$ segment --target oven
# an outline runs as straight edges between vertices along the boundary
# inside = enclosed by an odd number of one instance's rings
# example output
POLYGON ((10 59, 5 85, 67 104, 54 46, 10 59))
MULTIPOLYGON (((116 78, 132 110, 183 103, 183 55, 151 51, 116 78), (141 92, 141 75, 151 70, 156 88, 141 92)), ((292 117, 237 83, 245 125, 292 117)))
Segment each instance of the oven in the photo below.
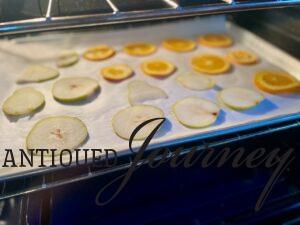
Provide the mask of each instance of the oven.
POLYGON ((1 148, 2 166, 0 174, 0 225, 67 225, 97 224, 114 225, 118 224, 145 225, 174 224, 179 225, 216 224, 300 224, 299 142, 300 122, 300 97, 298 89, 291 93, 271 93, 257 89, 252 79, 254 71, 269 68, 286 72, 300 82, 300 1, 296 0, 150 0, 139 1, 135 0, 75 0, 2 0, 0 4, 0 12, 1 104, 19 84, 12 83, 9 76, 17 77, 25 65, 52 62, 55 54, 62 49, 75 49, 79 56, 79 63, 66 68, 60 68, 60 77, 85 74, 98 80, 102 90, 84 104, 64 104, 52 99, 50 88, 56 80, 33 84, 45 94, 46 104, 36 115, 15 120, 1 112, 1 148), (146 81, 166 92, 168 98, 157 99, 149 103, 162 108, 164 112, 164 122, 141 156, 137 153, 144 142, 124 140, 114 133, 111 125, 112 115, 128 105, 126 92, 129 81, 111 82, 99 77, 99 69, 112 63, 126 63, 134 69, 135 73, 129 80, 144 79, 145 75, 140 67, 141 62, 153 56, 143 58, 126 56, 121 48, 128 42, 154 42, 157 47, 154 58, 165 58, 177 66, 175 73, 166 78, 146 77, 146 81), (24 148, 23 144, 30 127, 39 120, 57 114, 62 114, 79 117, 86 123, 89 134, 88 140, 84 143, 83 148, 114 149, 96 164, 89 157, 77 164, 62 166, 11 167, 11 160, 5 168, 3 161, 8 160, 7 149, 17 152, 18 148, 24 148), (164 39, 179 37, 197 40, 197 54, 206 53, 224 55, 230 50, 241 48, 249 49, 261 59, 254 65, 238 65, 232 62, 232 69, 225 75, 208 76, 216 80, 217 86, 212 90, 188 90, 171 77, 180 76, 191 69, 187 62, 195 53, 175 53, 164 48, 161 43, 164 39), (188 96, 202 96, 216 102, 214 96, 220 91, 237 85, 254 88, 264 95, 265 100, 251 109, 240 111, 222 105, 219 117, 210 127, 192 129, 179 122, 171 108, 173 103, 188 96), (233 38, 235 44, 228 48, 211 48, 199 45, 198 36, 206 33, 225 33, 233 38), (90 62, 84 57, 85 49, 98 44, 107 44, 115 48, 115 56, 104 61, 90 62), (264 156, 247 164, 246 159, 239 165, 234 165, 236 155, 221 164, 220 159, 225 156, 226 148, 231 152, 238 151, 246 157, 263 148, 264 156), (210 165, 205 164, 205 156, 211 151, 219 157, 210 165), (200 161, 189 165, 184 163, 189 157, 200 161), (279 168, 280 161, 288 153, 285 163, 279 168), (174 166, 174 156, 182 164, 174 166), (123 181, 132 169, 127 181, 123 181))

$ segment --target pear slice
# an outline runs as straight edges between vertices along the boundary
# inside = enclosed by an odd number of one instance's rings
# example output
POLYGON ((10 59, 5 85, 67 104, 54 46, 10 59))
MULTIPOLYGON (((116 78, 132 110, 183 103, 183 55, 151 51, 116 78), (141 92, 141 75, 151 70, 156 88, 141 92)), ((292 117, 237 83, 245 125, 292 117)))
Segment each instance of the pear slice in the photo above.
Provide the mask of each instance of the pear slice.
POLYGON ((67 67, 75 64, 79 61, 79 57, 77 53, 75 51, 71 50, 63 50, 58 56, 56 60, 56 63, 58 67, 67 67))
MULTIPOLYGON (((139 105, 130 107, 124 109, 115 114, 112 121, 112 125, 115 132, 118 136, 124 139, 128 140, 133 132, 136 128, 138 126, 142 123, 148 120, 155 118, 163 118, 164 114, 162 110, 156 107, 148 105, 139 105)), ((146 125, 135 135, 134 140, 142 140, 149 136, 149 135, 153 130, 161 121, 157 120, 150 123, 146 125)))
POLYGON ((152 100, 167 98, 168 98, 168 96, 165 91, 157 87, 151 85, 146 82, 140 80, 136 80, 129 83, 128 88, 129 91, 128 94, 129 103, 133 106, 134 105, 142 104, 147 101, 152 100))
POLYGON ((177 120, 185 126, 191 128, 201 128, 209 126, 213 124, 217 119, 220 112, 220 108, 214 103, 208 100, 202 98, 196 97, 187 97, 175 103, 172 108, 177 120))
POLYGON ((73 150, 79 147, 87 139, 88 135, 88 131, 86 125, 79 119, 74 117, 64 116, 58 116, 54 117, 49 117, 41 120, 36 123, 29 133, 26 140, 26 145, 27 149, 56 149, 59 151, 66 149, 73 150))
POLYGON ((35 111, 45 104, 45 99, 43 95, 43 94, 36 90, 32 88, 26 87, 15 91, 11 96, 7 98, 3 105, 3 112, 8 115, 13 116, 18 116, 27 115, 35 111))
POLYGON ((88 77, 71 77, 69 78, 65 78, 61 79, 54 83, 52 91, 52 93, 55 99, 62 102, 74 102, 84 100, 88 98, 94 94, 100 87, 97 81, 88 77))
POLYGON ((207 76, 203 75, 196 75, 188 73, 188 74, 181 75, 177 77, 177 81, 183 86, 189 89, 198 91, 210 89, 214 87, 215 85, 215 81, 211 78, 207 76))
POLYGON ((59 71, 55 69, 46 66, 40 65, 32 65, 28 67, 27 67, 23 73, 19 78, 17 82, 20 83, 30 83, 41 82, 56 78, 59 76, 59 71))
POLYGON ((218 96, 220 101, 225 105, 233 109, 238 110, 245 110, 253 107, 257 105, 262 101, 263 101, 264 97, 261 93, 248 89, 236 87, 232 87, 234 88, 228 88, 221 91, 218 96))

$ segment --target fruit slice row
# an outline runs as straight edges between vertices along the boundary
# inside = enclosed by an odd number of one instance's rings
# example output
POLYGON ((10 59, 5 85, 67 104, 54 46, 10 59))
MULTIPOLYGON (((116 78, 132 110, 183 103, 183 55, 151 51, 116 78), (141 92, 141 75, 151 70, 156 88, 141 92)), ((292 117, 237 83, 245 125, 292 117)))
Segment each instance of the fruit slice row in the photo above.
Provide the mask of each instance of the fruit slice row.
MULTIPOLYGON (((196 47, 196 43, 192 40, 181 38, 170 38, 165 40, 164 40, 162 44, 166 49, 177 52, 188 52, 194 50, 196 47)), ((100 61, 111 57, 115 54, 115 50, 110 47, 106 45, 100 45, 93 47, 89 48, 83 55, 85 59, 93 61, 100 61)), ((199 43, 206 46, 213 47, 226 47, 230 46, 233 42, 229 36, 222 34, 205 34, 198 39, 199 43)), ((131 43, 124 46, 123 51, 128 54, 134 56, 147 56, 152 54, 156 52, 157 48, 154 44, 148 43, 138 43, 131 43)), ((69 66, 75 64, 78 60, 78 56, 76 52, 72 51, 65 51, 58 57, 57 62, 58 67, 64 67, 69 66)))
POLYGON ((73 77, 69 78, 64 78, 57 81, 53 86, 52 93, 55 99, 62 102, 74 102, 84 100, 88 98, 94 94, 100 87, 97 81, 88 77, 73 77))
MULTIPOLYGON (((196 47, 196 42, 188 39, 182 38, 169 38, 164 40, 162 44, 166 49, 177 52, 188 52, 194 50, 196 47)), ((233 42, 232 38, 227 35, 223 34, 206 34, 202 36, 198 39, 199 44, 204 45, 210 47, 226 47, 231 46, 233 42)), ((154 44, 142 42, 138 42, 134 43, 130 43, 124 46, 123 51, 128 54, 132 56, 147 56, 152 54, 156 52, 157 48, 154 44)), ((87 50, 84 54, 84 58, 91 60, 96 61, 105 59, 110 57, 115 54, 115 51, 107 45, 98 45, 100 46, 93 47, 87 50)))
POLYGON ((159 88, 149 84, 146 82, 138 80, 137 80, 130 82, 128 86, 128 98, 131 105, 135 105, 142 104, 147 101, 152 100, 167 98, 169 97, 166 93, 166 92, 159 88))
POLYGON ((59 151, 66 149, 73 150, 77 148, 85 141, 88 136, 88 132, 87 128, 83 122, 77 118, 73 117, 65 116, 57 116, 43 119, 36 123, 29 133, 27 137, 26 142, 27 149, 56 149, 59 151))
POLYGON ((27 115, 34 112, 42 106, 44 105, 45 101, 43 94, 36 90, 35 89, 26 87, 15 91, 11 96, 6 99, 3 105, 3 110, 5 114, 12 116, 16 116, 27 115))

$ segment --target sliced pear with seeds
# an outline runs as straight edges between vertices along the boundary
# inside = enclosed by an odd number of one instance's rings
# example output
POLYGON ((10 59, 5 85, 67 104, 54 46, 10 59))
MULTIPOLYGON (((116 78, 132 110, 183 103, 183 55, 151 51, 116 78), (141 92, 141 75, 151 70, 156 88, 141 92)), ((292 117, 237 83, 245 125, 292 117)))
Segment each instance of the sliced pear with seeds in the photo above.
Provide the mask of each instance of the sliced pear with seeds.
POLYGON ((88 136, 88 132, 87 128, 83 122, 79 119, 74 117, 64 116, 57 116, 43 119, 36 123, 29 133, 27 137, 26 142, 27 149, 56 149, 59 151, 66 149, 73 150, 79 147, 86 140, 88 136))
POLYGON ((178 102, 173 105, 173 111, 178 121, 184 125, 185 126, 191 128, 201 128, 209 126, 213 124, 214 124, 217 119, 220 112, 220 108, 214 103, 208 100, 198 97, 188 97, 178 101, 178 102))
POLYGON ((157 87, 151 85, 146 82, 140 80, 136 80, 129 83, 128 88, 129 92, 128 93, 128 98, 131 105, 135 105, 142 104, 147 101, 152 100, 168 98, 168 96, 165 91, 157 87))
POLYGON ((53 79, 58 77, 59 75, 59 71, 53 68, 47 66, 39 65, 32 65, 28 67, 27 67, 23 73, 19 78, 17 82, 20 83, 30 83, 41 82, 53 79))
POLYGON ((222 90, 219 94, 219 100, 227 106, 233 109, 238 110, 245 110, 254 107, 260 103, 264 98, 264 96, 260 93, 253 90, 242 88, 236 87, 232 87, 234 88, 229 88, 222 90))
POLYGON ((75 51, 71 50, 63 50, 58 56, 56 60, 56 63, 58 67, 67 67, 75 64, 79 61, 79 57, 77 53, 75 51))
POLYGON ((53 86, 52 92, 55 99, 62 102, 74 102, 84 100, 88 98, 94 94, 100 87, 97 81, 88 77, 69 77, 71 78, 66 78, 58 80, 53 86))
MULTIPOLYGON (((115 132, 118 136, 124 139, 128 140, 135 129, 142 123, 148 120, 156 118, 163 118, 164 114, 162 110, 156 107, 148 105, 139 105, 130 107, 124 109, 115 114, 112 121, 112 125, 115 132)), ((153 130, 161 121, 157 120, 146 125, 135 135, 134 140, 144 140, 153 130)))
POLYGON ((196 75, 188 73, 188 74, 181 75, 177 77, 177 81, 183 86, 189 89, 198 91, 210 89, 214 87, 215 85, 215 81, 211 78, 207 76, 203 75, 196 75))
POLYGON ((32 88, 26 87, 15 91, 11 96, 6 99, 3 105, 3 112, 8 115, 13 116, 18 116, 27 115, 31 113, 32 113, 44 105, 45 101, 43 94, 36 90, 32 88))

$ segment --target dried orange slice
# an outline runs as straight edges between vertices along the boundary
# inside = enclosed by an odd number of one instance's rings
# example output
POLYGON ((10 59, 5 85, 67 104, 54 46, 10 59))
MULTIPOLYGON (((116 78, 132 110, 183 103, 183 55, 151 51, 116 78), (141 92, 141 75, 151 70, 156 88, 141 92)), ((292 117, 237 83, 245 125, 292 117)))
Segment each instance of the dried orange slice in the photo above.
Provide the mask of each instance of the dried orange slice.
POLYGON ((141 68, 144 73, 151 76, 158 77, 164 77, 170 75, 176 70, 176 66, 169 62, 165 60, 153 59, 155 60, 150 60, 143 63, 142 62, 141 68))
POLYGON ((173 38, 168 39, 164 40, 162 44, 166 49, 177 52, 188 52, 193 50, 196 48, 196 44, 194 41, 187 39, 173 38))
POLYGON ((94 47, 90 48, 84 53, 83 57, 88 60, 95 61, 99 61, 112 57, 115 53, 115 51, 110 47, 106 45, 101 45, 94 47))
POLYGON ((228 47, 232 45, 233 43, 233 42, 232 38, 227 35, 221 34, 206 34, 202 36, 201 36, 198 41, 199 41, 199 44, 210 47, 228 47))
POLYGON ((272 71, 260 71, 255 74, 254 82, 257 87, 262 90, 271 93, 288 93, 295 92, 299 91, 300 83, 297 79, 289 74, 284 72, 272 71))
POLYGON ((194 70, 201 73, 209 74, 213 75, 215 74, 219 74, 227 72, 230 68, 230 64, 221 57, 216 55, 208 54, 202 54, 204 55, 200 55, 194 56, 191 60, 191 64, 194 70))
POLYGON ((258 62, 258 57, 253 53, 248 51, 242 50, 235 50, 228 53, 227 58, 230 62, 234 63, 241 64, 245 65, 254 64, 258 62))
POLYGON ((133 75, 133 71, 128 65, 124 64, 115 64, 117 65, 113 65, 105 67, 101 70, 101 73, 104 78, 108 80, 115 81, 117 81, 125 79, 133 75))
POLYGON ((125 52, 130 55, 135 56, 145 56, 153 54, 156 50, 157 49, 155 45, 147 43, 131 43, 133 44, 129 44, 124 47, 124 52, 125 52))

